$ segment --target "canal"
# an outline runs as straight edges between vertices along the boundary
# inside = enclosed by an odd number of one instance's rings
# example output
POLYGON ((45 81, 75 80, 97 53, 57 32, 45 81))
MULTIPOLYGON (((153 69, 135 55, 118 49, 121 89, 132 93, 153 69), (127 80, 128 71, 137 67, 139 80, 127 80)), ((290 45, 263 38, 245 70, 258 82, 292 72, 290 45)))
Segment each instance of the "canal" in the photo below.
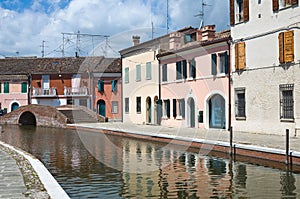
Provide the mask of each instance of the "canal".
POLYGON ((300 175, 294 173, 236 161, 209 156, 205 156, 195 151, 187 151, 180 146, 139 140, 93 132, 77 131, 69 129, 30 127, 5 126, 4 133, 0 134, 0 139, 5 142, 18 147, 32 154, 42 161, 47 168, 71 198, 300 198, 300 175))

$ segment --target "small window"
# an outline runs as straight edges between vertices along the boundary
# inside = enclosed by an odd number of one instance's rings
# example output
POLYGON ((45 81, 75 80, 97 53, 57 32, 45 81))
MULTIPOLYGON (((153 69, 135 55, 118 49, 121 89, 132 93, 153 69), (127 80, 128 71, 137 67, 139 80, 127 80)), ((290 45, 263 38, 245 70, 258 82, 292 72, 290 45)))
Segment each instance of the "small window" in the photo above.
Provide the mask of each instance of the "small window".
POLYGON ((279 86, 280 92, 280 119, 294 119, 294 103, 293 96, 294 84, 284 84, 279 86))
POLYGON ((21 93, 27 93, 27 82, 22 82, 21 87, 21 93))
POLYGON ((185 60, 180 61, 176 62, 176 80, 186 79, 187 77, 187 61, 185 60))
POLYGON ((112 101, 112 112, 113 114, 117 114, 118 112, 118 102, 116 101, 112 101))
POLYGON ((196 63, 194 59, 190 61, 189 62, 189 77, 195 79, 196 77, 196 63))
POLYGON ((185 116, 185 100, 183 99, 179 99, 178 102, 178 116, 181 116, 183 119, 185 116))
POLYGON ((136 97, 136 111, 137 113, 141 113, 141 97, 136 97))
POLYGON ((129 113, 129 98, 125 98, 125 113, 129 113))
POLYGON ((141 81, 141 65, 136 65, 136 81, 141 81))
POLYGON ((117 90, 117 82, 119 81, 115 80, 112 80, 112 92, 116 92, 117 90))
POLYGON ((129 83, 129 68, 127 68, 129 67, 125 68, 125 83, 129 83))
POLYGON ((227 52, 223 52, 225 53, 221 53, 220 56, 219 69, 220 67, 220 73, 223 73, 228 74, 228 56, 227 52))
POLYGON ((237 119, 246 119, 246 111, 245 94, 245 88, 239 88, 235 89, 235 114, 237 119))
POLYGON ((164 116, 165 117, 170 118, 170 100, 164 100, 164 114, 163 112, 164 116))
POLYGON ((9 93, 9 82, 4 82, 4 93, 9 93))
POLYGON ((167 81, 167 64, 164 64, 162 67, 162 81, 165 82, 167 81))
POLYGON ((146 79, 149 80, 151 79, 151 74, 152 76, 151 72, 152 70, 151 66, 151 62, 147 62, 146 65, 146 79))
POLYGON ((98 80, 98 92, 104 92, 104 81, 100 80, 98 80))

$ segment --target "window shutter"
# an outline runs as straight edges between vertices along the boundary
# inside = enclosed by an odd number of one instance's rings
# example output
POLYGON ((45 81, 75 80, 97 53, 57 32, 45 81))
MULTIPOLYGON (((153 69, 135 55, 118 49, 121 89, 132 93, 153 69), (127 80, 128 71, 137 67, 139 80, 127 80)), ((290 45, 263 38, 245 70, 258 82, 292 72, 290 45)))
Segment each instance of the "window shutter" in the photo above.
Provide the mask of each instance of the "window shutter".
POLYGON ((117 90, 117 80, 112 80, 112 92, 118 91, 117 90))
POLYGON ((185 101, 186 100, 182 99, 181 100, 182 105, 181 103, 182 107, 181 105, 182 108, 182 118, 185 118, 185 101))
POLYGON ((9 82, 4 82, 4 93, 9 93, 9 82))
POLYGON ((230 0, 230 25, 234 25, 235 23, 235 13, 234 4, 234 0, 230 0))
POLYGON ((125 83, 128 83, 129 81, 129 68, 125 68, 125 83))
POLYGON ((297 5, 298 4, 298 0, 292 0, 292 5, 297 5))
POLYGON ((21 87, 21 93, 27 93, 27 82, 22 82, 21 87))
POLYGON ((166 106, 167 110, 167 117, 170 118, 170 100, 165 101, 167 102, 167 106, 166 104, 167 108, 166 106))
POLYGON ((229 72, 229 62, 227 50, 224 54, 225 60, 225 74, 228 74, 229 72))
POLYGON ((244 0, 244 21, 249 21, 249 0, 244 0))
POLYGON ((279 9, 279 0, 273 0, 273 4, 272 2, 273 8, 273 12, 280 10, 279 9))
POLYGON ((190 68, 190 72, 189 70, 190 74, 190 78, 191 76, 194 80, 196 77, 196 63, 194 59, 189 62, 190 68))
POLYGON ((211 54, 211 73, 212 75, 216 75, 217 73, 217 66, 216 68, 217 62, 217 58, 216 54, 211 54))
POLYGON ((146 65, 146 79, 151 79, 151 62, 147 62, 146 65))
POLYGON ((163 72, 162 76, 163 75, 162 77, 162 81, 167 81, 167 66, 165 63, 162 67, 162 71, 163 69, 162 74, 163 72))
POLYGON ((284 33, 284 61, 287 62, 293 62, 294 60, 294 34, 293 30, 285 32, 284 33))
POLYGON ((140 81, 141 79, 141 65, 136 65, 136 81, 140 81))
POLYGON ((103 92, 104 90, 104 82, 102 80, 98 80, 98 92, 103 92))
POLYGON ((185 60, 182 61, 183 69, 182 68, 183 72, 182 70, 183 75, 183 78, 186 79, 187 79, 187 61, 185 60))
POLYGON ((237 43, 235 47, 235 59, 236 61, 235 66, 236 70, 241 70, 245 69, 246 64, 245 55, 245 42, 240 42, 242 43, 237 43))
POLYGON ((176 62, 176 78, 177 80, 182 79, 181 63, 182 62, 176 62))
POLYGON ((176 118, 177 114, 177 109, 176 111, 177 107, 177 102, 176 104, 177 100, 175 99, 173 99, 173 117, 176 118))
POLYGON ((279 61, 280 63, 284 63, 284 33, 282 32, 278 34, 280 35, 278 37, 279 43, 279 61))

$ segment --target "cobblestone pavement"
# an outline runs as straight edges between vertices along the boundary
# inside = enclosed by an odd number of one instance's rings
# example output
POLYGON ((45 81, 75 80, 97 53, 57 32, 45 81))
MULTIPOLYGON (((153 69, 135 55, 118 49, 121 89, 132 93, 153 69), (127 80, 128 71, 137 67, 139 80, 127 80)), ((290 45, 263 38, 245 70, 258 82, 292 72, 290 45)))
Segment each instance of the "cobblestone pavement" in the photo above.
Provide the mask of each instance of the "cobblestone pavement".
POLYGON ((17 165, 15 160, 8 154, 0 149, 0 198, 15 199, 21 199, 26 198, 24 194, 27 190, 24 183, 23 177, 20 170, 17 165))

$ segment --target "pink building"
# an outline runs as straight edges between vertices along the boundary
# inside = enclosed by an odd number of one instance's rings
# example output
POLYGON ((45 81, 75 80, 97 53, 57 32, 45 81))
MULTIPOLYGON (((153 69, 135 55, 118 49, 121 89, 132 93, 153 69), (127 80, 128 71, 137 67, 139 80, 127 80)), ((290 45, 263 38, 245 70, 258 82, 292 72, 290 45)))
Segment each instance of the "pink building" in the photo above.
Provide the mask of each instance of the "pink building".
POLYGON ((176 32, 170 34, 170 51, 161 53, 157 56, 160 62, 160 82, 161 86, 160 97, 162 104, 162 114, 161 125, 166 126, 177 126, 197 128, 212 128, 225 129, 229 127, 230 118, 229 97, 229 81, 230 77, 229 64, 229 49, 230 31, 226 31, 215 33, 215 25, 210 25, 200 29, 187 29, 187 31, 176 32))

